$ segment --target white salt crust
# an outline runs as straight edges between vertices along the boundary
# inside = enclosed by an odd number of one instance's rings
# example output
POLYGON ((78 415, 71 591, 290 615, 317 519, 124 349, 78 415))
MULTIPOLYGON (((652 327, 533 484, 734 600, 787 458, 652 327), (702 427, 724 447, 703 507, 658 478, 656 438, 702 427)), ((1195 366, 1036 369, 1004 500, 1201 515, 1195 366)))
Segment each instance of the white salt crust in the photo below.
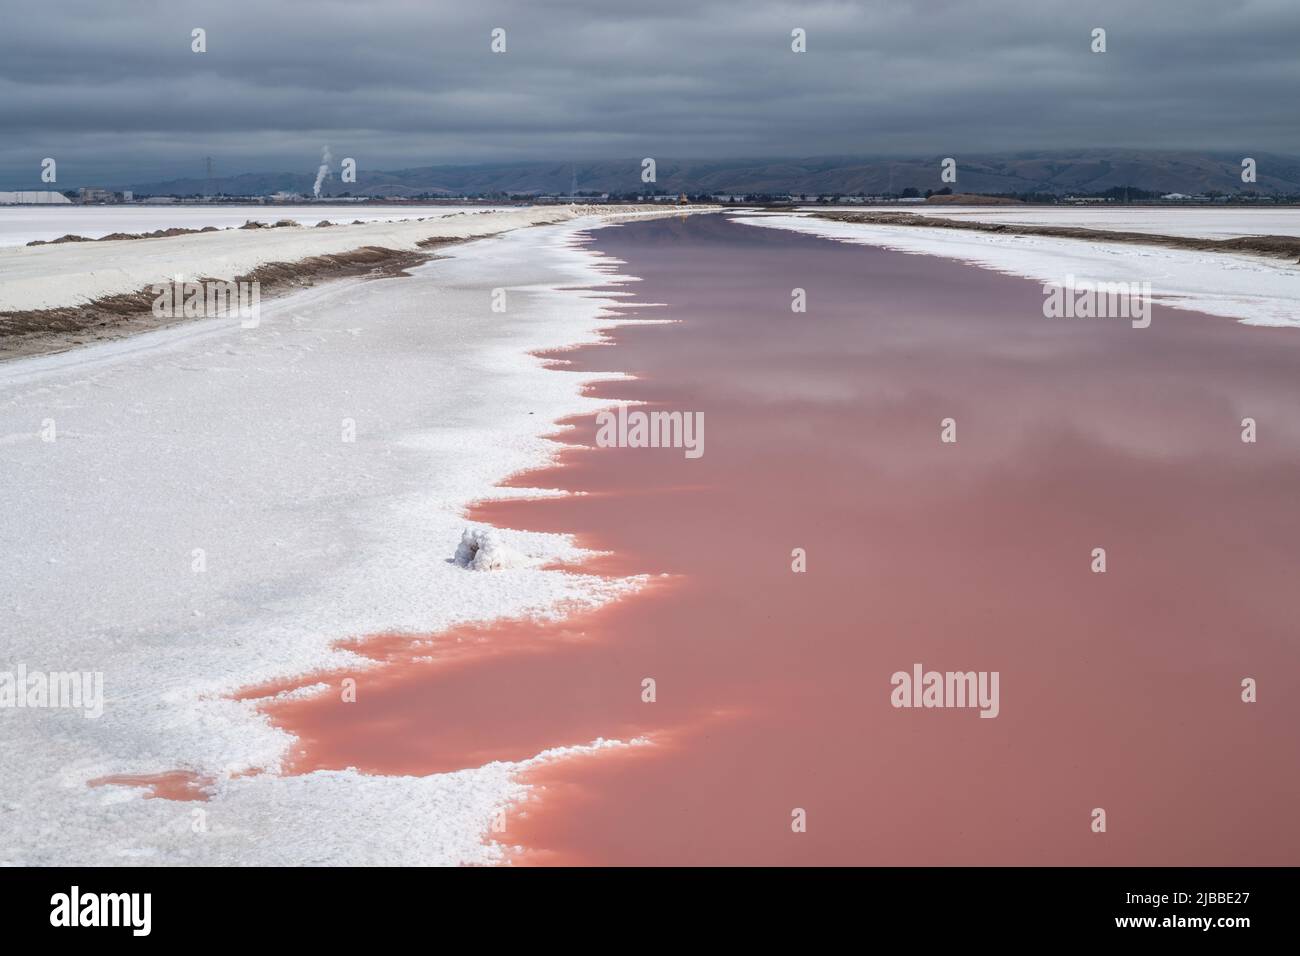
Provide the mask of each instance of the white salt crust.
MULTIPOLYGON (((57 355, 0 364, 0 554, 0 668, 103 672, 106 703, 98 721, 62 710, 0 709, 0 864, 464 864, 500 860, 489 826, 495 814, 524 793, 515 776, 528 760, 418 778, 370 776, 351 770, 280 776, 292 740, 232 691, 297 677, 310 689, 316 672, 346 669, 364 694, 367 660, 330 646, 337 640, 381 632, 426 635, 459 623, 596 605, 638 587, 639 579, 612 580, 539 566, 582 556, 568 536, 496 529, 494 547, 529 557, 525 564, 478 573, 456 563, 452 549, 467 526, 463 510, 506 476, 550 462, 560 446, 542 437, 555 419, 600 408, 580 387, 603 376, 547 367, 529 352, 597 341, 619 297, 580 287, 625 280, 574 237, 602 219, 582 216, 456 246, 408 278, 328 283, 268 304, 255 330, 224 320, 199 321, 57 355), (146 799, 141 788, 86 785, 109 774, 151 774, 187 769, 216 780, 208 803, 146 799), (507 312, 491 311, 495 288, 507 289, 507 312)), ((573 740, 535 759, 618 742, 573 740)))

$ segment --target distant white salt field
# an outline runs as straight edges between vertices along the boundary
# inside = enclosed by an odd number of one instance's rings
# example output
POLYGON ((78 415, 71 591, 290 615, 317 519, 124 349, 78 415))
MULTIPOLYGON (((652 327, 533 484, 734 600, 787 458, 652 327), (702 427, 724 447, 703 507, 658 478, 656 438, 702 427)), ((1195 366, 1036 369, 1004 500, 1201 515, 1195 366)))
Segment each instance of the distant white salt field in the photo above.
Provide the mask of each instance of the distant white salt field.
MULTIPOLYGON (((743 223, 759 227, 787 229, 850 243, 870 245, 911 254, 939 256, 1047 284, 1136 282, 1150 284, 1152 301, 1160 305, 1227 317, 1252 325, 1300 328, 1300 286, 1295 265, 1289 259, 1108 241, 1104 237, 1067 238, 934 227, 831 221, 807 213, 792 215, 768 214, 736 217, 743 223)), ((1186 231, 1197 227, 1230 230, 1221 237, 1251 235, 1256 226, 1274 234, 1300 235, 1300 210, 1278 210, 1258 213, 1250 210, 1223 210, 1224 217, 1212 224, 1209 210, 1155 210, 1132 209, 1132 218, 1109 220, 1109 228, 1137 231, 1138 216, 1147 215, 1154 224, 1150 232, 1198 237, 1206 234, 1186 231), (1277 222, 1251 219, 1256 215, 1289 216, 1288 233, 1279 232, 1277 222)), ((1087 226, 1086 222, 1066 218, 1077 210, 1048 206, 1043 213, 1058 216, 1035 224, 1087 226)), ((1079 209, 1078 213, 1104 219, 1109 212, 1079 209)), ((926 212, 945 216, 957 211, 936 206, 926 212)), ((915 213, 915 206, 895 210, 915 213)), ((992 215, 980 209, 979 216, 992 215)))
POLYGON ((805 211, 820 211, 831 208, 861 211, 891 211, 976 222, 1024 225, 1077 227, 1169 235, 1192 238, 1223 239, 1261 235, 1300 236, 1300 207, 1271 208, 1225 207, 1117 206, 1088 206, 1054 205, 973 206, 916 203, 904 205, 851 205, 840 207, 813 206, 803 207, 805 211))
POLYGON ((287 219, 305 226, 313 226, 324 220, 341 223, 405 220, 508 208, 503 206, 469 205, 385 205, 339 204, 284 205, 88 205, 0 205, 0 246, 24 245, 35 240, 49 241, 69 234, 95 239, 115 233, 143 233, 172 228, 199 229, 211 226, 219 229, 239 227, 249 220, 270 223, 287 219))

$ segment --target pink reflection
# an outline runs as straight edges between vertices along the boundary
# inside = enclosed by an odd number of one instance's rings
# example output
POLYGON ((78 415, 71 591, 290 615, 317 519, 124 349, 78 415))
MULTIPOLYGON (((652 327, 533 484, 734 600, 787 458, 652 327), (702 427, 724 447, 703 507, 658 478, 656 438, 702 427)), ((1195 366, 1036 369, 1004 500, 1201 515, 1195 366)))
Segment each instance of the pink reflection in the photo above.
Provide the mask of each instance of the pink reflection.
MULTIPOLYGON (((619 328, 609 346, 564 351, 571 368, 632 371, 638 381, 600 384, 593 394, 706 414, 707 443, 698 461, 669 449, 569 448, 556 468, 515 478, 515 485, 592 491, 572 498, 482 503, 471 517, 501 526, 577 533, 581 544, 614 553, 594 566, 604 573, 671 573, 658 588, 559 624, 512 622, 435 636, 410 659, 392 637, 375 654, 391 664, 369 675, 356 705, 339 706, 336 694, 271 705, 273 718, 305 741, 297 766, 424 774, 526 758, 552 747, 649 734, 655 744, 548 763, 527 774, 535 795, 511 814, 502 843, 524 846, 519 862, 606 864, 1293 864, 1300 861, 1296 727, 1300 725, 1300 660, 1292 604, 1300 525, 1300 431, 1291 424, 1300 400, 1300 335, 1157 308, 1149 330, 1102 320, 1044 320, 1038 285, 935 259, 873 250, 698 217, 598 230, 594 244, 645 280, 629 288, 680 325, 619 328), (926 668, 1000 672, 1000 716, 988 721, 972 710, 896 710, 889 705, 890 675, 921 662, 926 668), (1261 441, 1244 446, 1239 423, 1246 414, 1260 418, 1261 441), (809 313, 790 313, 791 288, 808 289, 809 313), (1241 703, 1240 680, 1259 680, 1260 703, 1241 703), (958 443, 939 443, 939 422, 957 419, 958 443), (1090 573, 1090 551, 1107 548, 1109 572, 1090 573), (1092 808, 1107 809, 1108 833, 1089 832, 1092 808), (791 550, 807 549, 808 573, 791 573, 791 550), (790 831, 793 809, 807 811, 807 833, 790 831), (656 680, 657 701, 641 702, 643 678, 656 680)), ((585 416, 564 440, 594 446, 595 420, 585 416)))

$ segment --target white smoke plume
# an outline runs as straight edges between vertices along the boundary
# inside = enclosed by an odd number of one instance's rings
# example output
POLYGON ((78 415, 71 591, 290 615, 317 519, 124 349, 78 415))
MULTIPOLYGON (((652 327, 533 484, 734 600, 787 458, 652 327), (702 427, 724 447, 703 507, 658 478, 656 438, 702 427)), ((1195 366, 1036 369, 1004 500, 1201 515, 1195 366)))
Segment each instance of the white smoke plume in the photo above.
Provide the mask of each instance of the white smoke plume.
POLYGON ((321 188, 324 180, 330 176, 330 165, 332 161, 332 156, 328 146, 322 147, 322 161, 319 167, 313 189, 313 196, 319 200, 321 192, 321 188))

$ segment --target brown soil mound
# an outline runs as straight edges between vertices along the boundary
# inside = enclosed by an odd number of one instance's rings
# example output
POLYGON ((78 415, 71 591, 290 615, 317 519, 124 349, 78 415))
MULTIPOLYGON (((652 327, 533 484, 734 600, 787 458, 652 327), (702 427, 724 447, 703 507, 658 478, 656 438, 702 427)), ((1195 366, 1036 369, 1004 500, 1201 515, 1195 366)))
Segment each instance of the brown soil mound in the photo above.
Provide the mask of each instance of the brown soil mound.
MULTIPOLYGON (((158 318, 151 312, 156 296, 150 287, 136 292, 106 297, 79 306, 53 309, 0 313, 0 359, 64 350, 82 344, 184 322, 183 318, 158 318)), ((310 257, 294 262, 268 262, 234 281, 259 281, 261 297, 267 298, 314 285, 316 281, 347 277, 380 278, 408 275, 408 269, 436 257, 429 252, 397 250, 375 246, 366 246, 344 253, 310 257)), ((463 241, 457 238, 431 237, 417 244, 427 250, 463 241)))
POLYGON ((955 193, 942 195, 936 194, 932 195, 926 199, 927 204, 993 205, 1024 205, 1023 201, 1013 197, 955 193))

